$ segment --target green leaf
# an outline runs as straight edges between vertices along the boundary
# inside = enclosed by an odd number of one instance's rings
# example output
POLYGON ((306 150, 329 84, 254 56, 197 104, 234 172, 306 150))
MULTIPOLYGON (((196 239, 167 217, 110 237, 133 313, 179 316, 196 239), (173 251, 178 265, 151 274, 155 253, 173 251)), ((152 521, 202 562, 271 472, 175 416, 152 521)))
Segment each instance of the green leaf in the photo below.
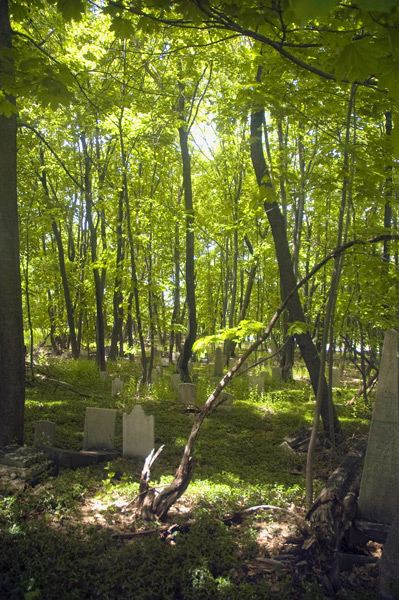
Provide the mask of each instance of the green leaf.
POLYGON ((290 336, 295 335, 299 335, 307 332, 308 330, 308 324, 304 322, 298 321, 294 321, 296 322, 291 323, 288 329, 288 335, 290 336))
POLYGON ((57 7, 66 21, 72 20, 79 21, 82 17, 85 11, 85 0, 57 0, 57 7))
POLYGON ((292 8, 300 23, 303 23, 310 20, 327 15, 338 3, 338 0, 291 0, 291 4, 292 8))
POLYGON ((392 130, 391 137, 393 148, 394 155, 397 160, 399 157, 399 113, 394 113, 393 118, 393 126, 392 130))
POLYGON ((369 38, 364 38, 350 43, 345 46, 338 52, 336 61, 335 72, 338 80, 348 79, 349 81, 362 80, 374 74, 377 70, 379 57, 375 46, 369 38))

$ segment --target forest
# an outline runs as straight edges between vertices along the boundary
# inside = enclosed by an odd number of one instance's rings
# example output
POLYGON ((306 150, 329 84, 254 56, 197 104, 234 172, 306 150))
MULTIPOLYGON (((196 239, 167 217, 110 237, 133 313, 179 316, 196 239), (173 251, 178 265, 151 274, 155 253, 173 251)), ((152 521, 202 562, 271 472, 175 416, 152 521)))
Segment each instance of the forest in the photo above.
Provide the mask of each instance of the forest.
MULTIPOLYGON (((77 449, 86 406, 117 407, 121 412, 139 403, 161 420, 164 435, 176 449, 165 449, 154 464, 155 481, 165 481, 156 495, 149 482, 152 462, 134 465, 135 484, 125 494, 139 497, 141 526, 153 529, 183 498, 201 497, 190 533, 195 541, 177 543, 174 554, 215 530, 221 546, 253 552, 253 540, 232 540, 224 530, 227 515, 253 503, 299 507, 302 516, 348 449, 347 438, 367 435, 385 330, 398 328, 399 249, 397 164, 399 153, 399 6, 397 0, 174 0, 0 0, 0 446, 32 444, 34 420, 45 418, 65 424, 58 443, 77 449), (259 423, 244 410, 276 415, 274 444, 303 425, 312 429, 307 456, 274 457, 275 449, 263 448, 277 460, 271 472, 295 472, 300 485, 281 477, 282 505, 265 472, 257 490, 254 475, 249 490, 239 465, 236 505, 226 502, 230 492, 192 492, 197 480, 206 481, 206 435, 229 439, 228 426, 216 431, 214 409, 225 388, 233 393, 244 424, 229 425, 257 438, 259 423), (197 383, 201 402, 187 422, 177 410, 175 441, 170 429, 171 393, 157 371, 161 358, 168 359, 168 375, 179 374, 181 383, 197 383), (244 368, 256 375, 273 363, 281 373, 276 381, 269 372, 268 387, 259 397, 244 382, 244 368), (225 369, 221 380, 211 380, 216 347, 222 348, 225 369), (121 375, 125 384, 122 396, 111 398, 111 377, 121 375), (50 399, 60 393, 71 423, 50 399), (201 502, 214 506, 217 519, 212 522, 201 502), (338 394, 332 380, 338 367, 341 377, 338 394)), ((145 592, 123 591, 128 598, 206 598, 321 597, 335 586, 320 575, 311 590, 308 580, 284 591, 279 584, 265 592, 258 578, 241 581, 234 594, 222 566, 198 574, 197 587, 145 592)), ((14 575, 1 591, 8 598, 54 598, 61 593, 42 582, 36 585, 31 578, 14 575), (18 577, 25 582, 10 592, 18 577)), ((19 516, 15 497, 6 495, 0 508, 1 528, 47 512, 31 491, 19 516)), ((115 494, 115 464, 96 472, 104 493, 115 494)), ((68 598, 114 598, 118 593, 111 587, 104 592, 69 591, 68 598)), ((168 560, 150 534, 145 563, 152 552, 165 569, 168 560)), ((92 488, 91 476, 80 474, 72 489, 92 488)), ((98 536, 91 541, 101 554, 111 542, 98 536)), ((58 525, 51 534, 50 546, 57 543, 58 525)), ((214 453, 224 455, 222 438, 214 453)), ((70 553, 79 562, 78 545, 70 553)))

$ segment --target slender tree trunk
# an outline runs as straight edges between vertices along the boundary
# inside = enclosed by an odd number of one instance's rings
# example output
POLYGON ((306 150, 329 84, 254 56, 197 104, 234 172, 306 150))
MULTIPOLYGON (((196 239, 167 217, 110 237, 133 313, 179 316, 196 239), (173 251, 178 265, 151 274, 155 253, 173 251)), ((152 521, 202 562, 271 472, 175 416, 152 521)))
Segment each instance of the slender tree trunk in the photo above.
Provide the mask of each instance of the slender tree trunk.
POLYGON ((186 284, 186 298, 188 329, 183 348, 178 364, 178 369, 184 381, 191 381, 188 369, 188 363, 192 354, 192 347, 196 339, 197 327, 195 287, 194 252, 194 217, 191 172, 191 161, 188 144, 188 128, 184 118, 184 108, 185 104, 184 95, 184 89, 181 87, 179 102, 179 112, 182 123, 179 129, 179 137, 183 169, 183 180, 184 200, 186 215, 186 262, 185 266, 186 284))
POLYGON ((118 212, 118 220, 116 229, 117 241, 116 274, 114 283, 113 304, 113 327, 111 337, 111 344, 109 356, 109 360, 116 360, 118 352, 118 343, 122 346, 123 338, 122 334, 123 318, 123 311, 122 302, 123 298, 121 289, 122 281, 122 262, 124 257, 123 246, 122 226, 123 216, 123 194, 121 191, 119 195, 118 212))
MULTIPOLYGON (((23 332, 21 279, 19 256, 19 241, 17 195, 17 168, 16 164, 17 152, 16 141, 17 125, 15 113, 7 118, 3 113, 0 117, 0 252, 1 260, 0 283, 0 447, 15 442, 22 444, 24 435, 25 371, 25 358, 23 332)), ((8 80, 14 76, 14 64, 9 52, 12 47, 12 37, 7 0, 0 0, 0 42, 1 58, 0 73, 8 80)), ((14 98, 8 97, 8 101, 14 104, 14 98)))
MULTIPOLYGON (((251 114, 251 158, 257 180, 259 186, 264 188, 266 196, 270 198, 265 200, 264 205, 273 236, 280 276, 282 298, 286 297, 291 290, 295 288, 296 282, 288 241, 285 221, 278 204, 272 197, 275 193, 271 184, 268 170, 263 152, 262 141, 263 109, 251 114)), ((296 336, 297 343, 308 370, 314 392, 317 396, 320 368, 320 359, 316 348, 309 333, 303 333, 296 336)), ((323 392, 322 396, 321 413, 325 434, 330 438, 330 412, 329 407, 330 401, 327 383, 323 374, 321 382, 323 392)), ((287 306, 290 322, 304 322, 305 319, 298 291, 291 298, 287 306)), ((333 426, 337 439, 341 439, 342 435, 341 428, 334 407, 332 408, 333 426)))

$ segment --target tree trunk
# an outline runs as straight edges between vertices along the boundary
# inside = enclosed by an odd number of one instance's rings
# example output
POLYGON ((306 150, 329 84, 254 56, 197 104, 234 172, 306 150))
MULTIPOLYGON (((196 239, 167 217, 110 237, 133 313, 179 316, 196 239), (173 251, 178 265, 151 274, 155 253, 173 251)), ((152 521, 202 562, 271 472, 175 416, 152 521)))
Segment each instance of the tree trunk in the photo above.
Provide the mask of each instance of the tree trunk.
MULTIPOLYGON (((265 191, 266 198, 264 205, 273 236, 280 276, 281 292, 283 300, 296 285, 296 281, 288 241, 285 221, 277 202, 273 197, 275 193, 271 184, 268 170, 263 152, 262 141, 263 109, 251 114, 251 159, 259 187, 265 191)), ((307 367, 315 395, 317 395, 320 367, 320 359, 316 348, 309 333, 296 334, 296 339, 302 356, 307 367)), ((330 438, 330 401, 326 379, 323 375, 322 382, 322 397, 321 416, 326 437, 330 438)), ((298 291, 291 298, 287 305, 290 321, 304 322, 305 319, 298 291)), ((334 406, 332 408, 333 427, 338 441, 343 437, 334 406)))
POLYGON ((196 339, 197 327, 196 308, 194 258, 194 221, 193 200, 191 176, 191 162, 188 144, 188 128, 184 118, 184 90, 180 89, 179 110, 181 120, 184 122, 179 128, 179 137, 183 168, 183 181, 184 199, 186 214, 186 262, 185 266, 186 284, 186 302, 187 310, 188 330, 178 364, 178 369, 183 380, 187 382, 191 381, 188 369, 188 363, 192 354, 192 347, 196 339))
POLYGON ((122 226, 123 216, 123 193, 119 192, 118 215, 118 219, 116 231, 117 238, 116 274, 114 283, 113 304, 113 327, 111 337, 111 344, 109 356, 109 360, 116 360, 118 352, 118 343, 122 344, 122 339, 123 311, 122 302, 123 298, 121 289, 122 281, 122 262, 124 257, 123 246, 122 226))
MULTIPOLYGON (((0 250, 1 262, 0 285, 0 447, 14 442, 23 443, 24 423, 25 381, 25 361, 23 329, 21 281, 19 257, 19 243, 17 193, 16 138, 17 126, 15 113, 7 118, 3 113, 0 117, 0 250)), ((8 79, 13 78, 14 70, 13 60, 5 49, 12 49, 12 37, 7 0, 0 0, 0 50, 2 48, 0 72, 8 79)), ((7 101, 14 103, 14 99, 8 96, 7 101)))

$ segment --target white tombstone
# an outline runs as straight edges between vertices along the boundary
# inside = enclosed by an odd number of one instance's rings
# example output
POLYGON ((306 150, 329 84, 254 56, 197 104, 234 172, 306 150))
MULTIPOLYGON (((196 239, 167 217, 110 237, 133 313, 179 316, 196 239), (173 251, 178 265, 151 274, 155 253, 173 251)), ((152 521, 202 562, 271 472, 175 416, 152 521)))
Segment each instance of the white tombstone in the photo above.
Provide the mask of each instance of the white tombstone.
POLYGON ((173 352, 172 354, 172 358, 173 362, 177 362, 179 358, 180 354, 176 352, 173 352))
POLYGON ((119 394, 122 394, 123 390, 123 381, 118 377, 116 377, 112 382, 112 396, 115 396, 119 394))
POLYGON ((40 420, 35 423, 34 446, 53 446, 55 437, 55 423, 50 421, 40 420))
POLYGON ((196 404, 196 385, 189 383, 180 383, 178 387, 178 401, 187 406, 187 405, 191 405, 196 404))
POLYGON ((177 390, 181 381, 181 379, 180 374, 176 373, 175 373, 170 376, 170 385, 172 389, 177 390))
POLYGON ((224 368, 223 353, 221 348, 220 347, 216 347, 215 353, 214 368, 214 376, 217 377, 222 377, 223 375, 224 368))
POLYGON ((86 407, 84 431, 83 448, 85 450, 93 449, 98 450, 112 450, 114 446, 116 410, 93 407, 86 407))
POLYGON ((220 402, 217 406, 216 410, 230 412, 232 409, 234 399, 233 395, 227 392, 221 392, 219 398, 216 400, 220 402))
POLYGON ((248 379, 249 387, 252 388, 257 388, 257 390, 258 394, 262 394, 264 390, 264 378, 261 376, 249 376, 248 379))
POLYGON ((167 357, 163 357, 162 359, 161 357, 161 363, 162 367, 168 367, 169 365, 169 359, 167 357))
POLYGON ((150 453, 154 447, 154 415, 147 416, 140 405, 136 405, 133 409, 130 414, 123 413, 123 456, 129 458, 139 457, 140 458, 146 458, 150 453))

